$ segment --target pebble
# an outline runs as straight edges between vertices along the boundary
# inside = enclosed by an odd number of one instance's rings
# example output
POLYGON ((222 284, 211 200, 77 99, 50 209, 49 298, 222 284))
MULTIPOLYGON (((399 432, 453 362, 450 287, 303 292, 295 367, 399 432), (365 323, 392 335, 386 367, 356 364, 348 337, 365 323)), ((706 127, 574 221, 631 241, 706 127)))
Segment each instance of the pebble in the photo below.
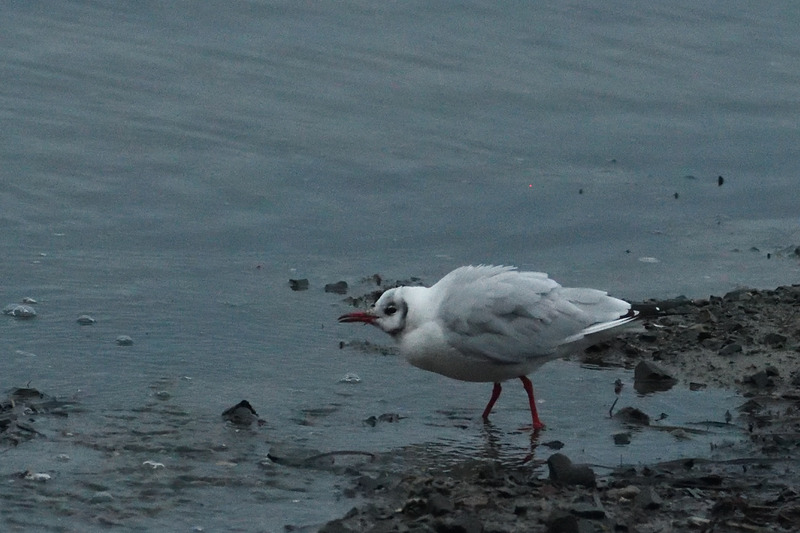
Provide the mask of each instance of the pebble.
POLYGON ((119 335, 116 339, 116 341, 117 345, 122 346, 128 346, 133 345, 133 340, 130 336, 126 335, 119 335))
POLYGON ((640 488, 634 485, 630 485, 621 488, 609 489, 606 494, 608 498, 615 499, 623 499, 630 500, 634 498, 641 492, 640 488))
POLYGON ((222 413, 222 417, 233 424, 241 426, 250 426, 254 421, 258 420, 258 414, 252 406, 247 400, 242 400, 242 401, 226 410, 222 413))
POLYGON ((626 406, 614 414, 614 418, 622 421, 623 423, 637 425, 646 426, 650 424, 650 416, 638 409, 628 406, 626 406))
POLYGON ((781 346, 785 345, 788 339, 787 336, 777 333, 768 333, 764 338, 764 343, 773 346, 781 346))
POLYGON ((613 434, 613 438, 615 445, 625 445, 630 444, 631 440, 631 433, 627 432, 622 433, 613 434))
POLYGON ((292 291, 304 291, 309 289, 309 283, 308 279, 289 279, 289 285, 292 291))
POLYGON ((723 356, 728 356, 743 352, 743 348, 741 344, 737 343, 731 343, 724 346, 719 350, 718 355, 723 356))
POLYGON ((586 465, 573 465, 571 460, 565 454, 557 453, 550 456, 547 461, 550 480, 556 483, 566 485, 579 485, 587 487, 595 487, 595 473, 586 465))
POLYGON ((95 323, 96 321, 94 318, 89 315, 83 314, 85 315, 80 315, 77 319, 77 323, 81 325, 91 325, 95 323))
POLYGON ((90 499, 90 503, 104 503, 112 501, 114 499, 111 493, 107 491, 99 491, 94 494, 90 499))
POLYGON ((3 308, 3 313, 10 316, 17 318, 26 319, 35 317, 37 313, 33 308, 28 305, 16 304, 9 304, 3 308))
POLYGON ((636 497, 635 500, 636 505, 644 509, 648 509, 650 510, 657 509, 662 506, 663 500, 652 487, 646 486, 639 493, 636 497))
POLYGON ((338 381, 341 383, 345 383, 356 384, 361 382, 361 378, 356 374, 354 373, 347 373, 338 381))
POLYGON ((45 482, 50 480, 51 476, 46 473, 35 473, 29 471, 25 473, 24 479, 26 480, 40 482, 45 482))
POLYGON ((348 289, 348 284, 344 281, 338 281, 338 282, 326 284, 324 288, 325 292, 330 293, 341 294, 343 295, 347 293, 348 289))

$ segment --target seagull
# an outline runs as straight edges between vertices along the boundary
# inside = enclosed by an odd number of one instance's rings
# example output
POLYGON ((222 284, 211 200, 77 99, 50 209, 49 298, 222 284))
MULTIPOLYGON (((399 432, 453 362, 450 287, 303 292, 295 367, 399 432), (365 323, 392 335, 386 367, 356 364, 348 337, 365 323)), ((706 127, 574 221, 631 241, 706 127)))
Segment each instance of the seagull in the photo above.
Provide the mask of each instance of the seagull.
POLYGON ((565 288, 542 272, 520 271, 511 266, 478 265, 460 267, 447 274, 431 287, 402 286, 386 290, 370 309, 341 315, 337 320, 341 323, 363 323, 375 325, 398 341, 401 353, 411 365, 458 380, 494 383, 491 397, 481 417, 486 421, 502 390, 501 383, 514 378, 520 379, 528 397, 534 432, 544 428, 536 408, 532 383, 527 376, 546 362, 576 352, 609 338, 638 318, 640 314, 627 302, 610 296, 604 291, 587 288, 565 288))

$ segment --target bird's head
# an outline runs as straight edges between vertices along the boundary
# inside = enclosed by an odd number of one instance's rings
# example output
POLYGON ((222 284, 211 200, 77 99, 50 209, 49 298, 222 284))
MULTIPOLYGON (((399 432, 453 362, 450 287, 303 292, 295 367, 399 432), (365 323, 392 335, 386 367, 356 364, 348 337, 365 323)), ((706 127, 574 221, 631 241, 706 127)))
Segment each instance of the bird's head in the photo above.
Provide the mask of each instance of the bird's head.
POLYGON ((384 292, 378 300, 366 311, 360 311, 346 314, 339 317, 338 322, 345 323, 360 322, 375 325, 387 333, 394 336, 402 332, 405 327, 408 310, 408 305, 403 295, 403 291, 404 287, 390 289, 384 292))

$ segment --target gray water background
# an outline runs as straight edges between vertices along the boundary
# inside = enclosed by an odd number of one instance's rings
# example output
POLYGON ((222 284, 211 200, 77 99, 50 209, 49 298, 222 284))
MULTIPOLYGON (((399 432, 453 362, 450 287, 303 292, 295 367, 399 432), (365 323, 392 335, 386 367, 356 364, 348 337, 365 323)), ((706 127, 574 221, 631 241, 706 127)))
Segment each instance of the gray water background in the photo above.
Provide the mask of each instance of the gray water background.
MULTIPOLYGON (((477 418, 490 392, 488 385, 458 383, 411 368, 396 358, 339 349, 339 340, 363 339, 389 344, 376 330, 335 324, 346 308, 341 296, 323 293, 323 284, 346 279, 356 292, 369 290, 359 279, 376 272, 391 280, 419 276, 428 284, 462 263, 499 263, 548 272, 563 284, 599 287, 628 299, 719 294, 743 286, 766 288, 798 282, 800 231, 797 194, 800 96, 800 8, 789 2, 558 3, 551 6, 514 2, 367 3, 223 2, 128 3, 76 2, 6 2, 0 9, 0 305, 35 297, 38 316, 32 321, 0 320, 1 387, 32 386, 81 406, 69 418, 36 421, 46 436, 0 454, 5 529, 75 531, 114 526, 125 529, 280 531, 284 524, 312 527, 349 509, 354 501, 341 497, 342 476, 325 471, 260 464, 271 446, 288 444, 324 450, 354 449, 420 457, 423 465, 498 454, 510 460, 529 452, 524 396, 518 384, 509 382, 493 416, 490 438, 477 418), (221 423, 219 412, 246 397, 268 424, 239 433, 221 423), (12 474, 28 469, 53 475, 44 485, 21 482, 12 474), (408 417, 395 424, 364 425, 361 420, 389 411, 408 417), (289 291, 289 278, 309 278, 309 291, 289 291), (75 323, 86 312, 98 320, 92 327, 75 323), (117 347, 115 337, 132 336, 133 346, 117 347), (164 469, 147 471, 146 459, 164 463, 164 469), (339 382, 349 372, 360 376, 359 384, 339 382)), ((708 453, 708 440, 641 434, 628 448, 615 447, 608 436, 620 428, 603 416, 613 400, 613 379, 633 380, 629 371, 588 369, 556 361, 532 376, 548 431, 574 459, 609 465, 708 453)), ((738 400, 726 391, 678 391, 639 398, 626 386, 621 402, 671 414, 671 421, 719 420, 738 400)))

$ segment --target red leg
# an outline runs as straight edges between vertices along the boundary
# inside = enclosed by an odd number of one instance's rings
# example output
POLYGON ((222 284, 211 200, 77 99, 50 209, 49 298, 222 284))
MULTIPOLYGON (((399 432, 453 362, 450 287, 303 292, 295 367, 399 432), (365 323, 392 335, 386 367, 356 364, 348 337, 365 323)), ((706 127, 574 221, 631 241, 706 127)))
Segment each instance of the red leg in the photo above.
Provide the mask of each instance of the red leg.
POLYGON ((488 421, 488 417, 493 407, 500 395, 502 390, 501 384, 499 382, 495 382, 493 388, 492 394, 490 399, 483 413, 482 417, 484 421, 488 421))
POLYGON ((539 418, 535 403, 532 382, 525 376, 520 376, 520 379, 528 395, 530 408, 532 419, 533 430, 537 431, 545 427, 539 418))

